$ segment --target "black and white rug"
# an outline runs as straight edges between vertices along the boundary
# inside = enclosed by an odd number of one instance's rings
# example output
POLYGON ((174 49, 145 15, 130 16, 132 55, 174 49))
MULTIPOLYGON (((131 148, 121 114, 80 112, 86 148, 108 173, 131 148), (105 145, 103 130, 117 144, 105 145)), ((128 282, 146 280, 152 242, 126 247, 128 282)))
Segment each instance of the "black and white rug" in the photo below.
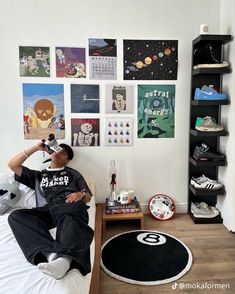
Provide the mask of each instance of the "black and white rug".
POLYGON ((190 249, 180 240, 168 234, 161 232, 146 230, 140 230, 136 231, 130 231, 117 235, 106 241, 102 247, 101 260, 101 267, 106 273, 115 278, 132 284, 149 285, 158 285, 172 282, 180 278, 188 272, 191 267, 193 258, 190 249))

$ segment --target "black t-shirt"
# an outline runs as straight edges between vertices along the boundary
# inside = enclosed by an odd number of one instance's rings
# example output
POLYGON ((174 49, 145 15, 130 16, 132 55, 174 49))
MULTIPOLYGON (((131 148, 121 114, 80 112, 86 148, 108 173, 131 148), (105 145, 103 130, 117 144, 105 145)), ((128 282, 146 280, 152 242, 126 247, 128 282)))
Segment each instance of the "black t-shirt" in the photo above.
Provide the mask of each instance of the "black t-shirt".
POLYGON ((56 169, 52 169, 48 168, 41 171, 32 170, 24 166, 20 177, 15 174, 15 179, 19 182, 35 190, 36 192, 37 206, 42 206, 47 203, 52 204, 65 203, 66 196, 74 192, 88 192, 92 195, 83 176, 77 171, 71 168, 67 167, 56 169))

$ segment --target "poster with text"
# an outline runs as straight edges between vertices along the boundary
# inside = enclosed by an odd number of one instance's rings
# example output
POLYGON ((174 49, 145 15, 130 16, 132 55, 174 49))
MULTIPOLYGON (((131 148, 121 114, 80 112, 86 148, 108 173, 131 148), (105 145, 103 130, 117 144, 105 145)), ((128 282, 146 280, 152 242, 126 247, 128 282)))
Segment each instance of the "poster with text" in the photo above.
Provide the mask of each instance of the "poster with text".
POLYGON ((174 137, 174 126, 175 104, 175 85, 138 85, 138 138, 170 138, 174 137))
POLYGON ((86 69, 85 52, 85 48, 81 48, 61 47, 56 47, 55 51, 56 57, 55 55, 56 61, 56 77, 77 78, 85 78, 86 76, 86 69))
POLYGON ((105 145, 108 146, 129 146, 133 145, 133 120, 130 118, 119 118, 115 117, 117 118, 106 118, 105 125, 105 145))
POLYGON ((37 84, 23 83, 23 113, 24 131, 24 135, 25 139, 47 139, 49 134, 53 133, 57 139, 65 139, 65 131, 64 108, 64 86, 61 84, 37 84))
POLYGON ((71 112, 74 113, 99 113, 100 93, 99 89, 99 85, 81 84, 71 84, 71 112))
POLYGON ((177 80, 178 56, 178 40, 124 40, 123 48, 124 56, 124 80, 177 80))
POLYGON ((49 47, 44 47, 24 46, 20 46, 19 49, 19 60, 20 76, 25 77, 50 77, 50 54, 49 47))
POLYGON ((71 119, 71 127, 72 137, 71 135, 72 140, 71 145, 75 147, 78 146, 82 147, 86 147, 99 146, 100 144, 100 124, 99 119, 93 118, 81 118, 77 119, 73 118, 75 119, 71 119))
POLYGON ((123 114, 128 113, 133 113, 134 97, 134 87, 133 85, 113 84, 106 84, 105 89, 105 109, 106 113, 114 113, 119 114, 117 113, 123 114))
POLYGON ((117 56, 116 39, 106 39, 94 38, 90 38, 89 41, 89 65, 90 79, 105 80, 116 80, 117 78, 117 56))

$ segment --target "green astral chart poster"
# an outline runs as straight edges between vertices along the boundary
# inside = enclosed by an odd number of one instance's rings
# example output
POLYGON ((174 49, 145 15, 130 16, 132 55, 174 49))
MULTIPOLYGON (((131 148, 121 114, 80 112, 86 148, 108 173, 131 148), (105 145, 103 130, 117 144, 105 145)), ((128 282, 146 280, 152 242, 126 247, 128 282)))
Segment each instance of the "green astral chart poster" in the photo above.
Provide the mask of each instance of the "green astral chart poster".
POLYGON ((138 85, 138 138, 174 138, 174 123, 175 101, 175 85, 138 85))

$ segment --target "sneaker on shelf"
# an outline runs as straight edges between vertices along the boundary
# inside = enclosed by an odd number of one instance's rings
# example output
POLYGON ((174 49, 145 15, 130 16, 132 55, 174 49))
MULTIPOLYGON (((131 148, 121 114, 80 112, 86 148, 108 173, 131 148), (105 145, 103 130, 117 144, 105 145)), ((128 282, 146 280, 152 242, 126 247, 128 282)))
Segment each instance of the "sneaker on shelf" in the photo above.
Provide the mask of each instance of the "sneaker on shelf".
POLYGON ((201 143, 201 146, 196 146, 194 150, 193 155, 192 155, 195 160, 200 161, 220 161, 225 159, 225 155, 221 154, 217 152, 212 152, 210 151, 210 147, 205 143, 201 143))
POLYGON ((201 68, 214 68, 227 67, 229 66, 228 62, 224 61, 222 63, 221 58, 221 52, 211 43, 207 43, 209 44, 203 44, 196 48, 193 53, 193 67, 194 69, 201 68))
POLYGON ((215 217, 219 215, 219 211, 213 206, 209 206, 208 204, 204 202, 198 203, 193 203, 192 201, 191 206, 191 213, 195 216, 193 217, 202 218, 211 218, 215 217))
POLYGON ((209 116, 207 116, 203 118, 199 117, 197 117, 195 128, 197 130, 205 132, 213 132, 222 131, 224 129, 223 126, 219 125, 215 122, 215 119, 209 116))
POLYGON ((217 181, 213 180, 209 178, 204 175, 203 175, 200 177, 196 178, 192 177, 190 181, 190 183, 195 189, 208 190, 218 190, 222 188, 223 186, 222 184, 217 181))
POLYGON ((204 86, 200 89, 201 88, 197 88, 195 89, 194 100, 226 100, 227 98, 225 94, 220 93, 215 90, 213 86, 204 86))

